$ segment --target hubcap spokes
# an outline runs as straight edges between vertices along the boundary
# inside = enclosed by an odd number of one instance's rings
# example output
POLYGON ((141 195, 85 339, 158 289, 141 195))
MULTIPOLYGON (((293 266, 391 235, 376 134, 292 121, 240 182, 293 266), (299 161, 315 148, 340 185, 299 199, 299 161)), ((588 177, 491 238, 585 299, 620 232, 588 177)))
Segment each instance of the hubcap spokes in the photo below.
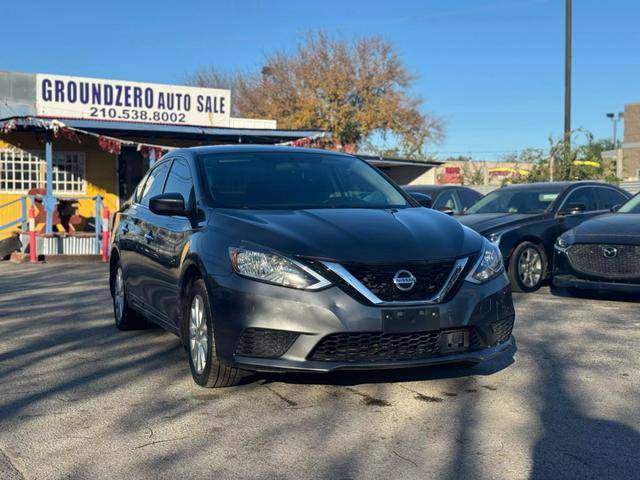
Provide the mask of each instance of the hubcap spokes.
POLYGON ((526 248, 521 254, 518 263, 518 273, 521 280, 525 286, 530 288, 535 286, 540 282, 542 275, 542 260, 538 251, 532 248, 526 248))
POLYGON ((124 285, 122 269, 118 268, 116 275, 114 289, 114 300, 116 315, 117 320, 120 321, 122 318, 124 310, 125 297, 124 292, 124 285))
POLYGON ((203 372, 206 366, 206 358, 208 346, 207 324, 204 314, 204 303, 201 295, 195 295, 190 308, 189 321, 189 344, 191 359, 195 370, 199 375, 203 372))

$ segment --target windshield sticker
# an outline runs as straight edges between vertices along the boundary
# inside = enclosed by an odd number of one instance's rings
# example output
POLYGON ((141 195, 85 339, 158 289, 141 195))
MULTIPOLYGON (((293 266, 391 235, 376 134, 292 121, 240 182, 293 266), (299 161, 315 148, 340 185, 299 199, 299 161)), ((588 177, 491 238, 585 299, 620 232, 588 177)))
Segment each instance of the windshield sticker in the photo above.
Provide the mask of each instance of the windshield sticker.
POLYGON ((546 202, 551 202, 555 200, 558 196, 560 194, 556 193, 543 193, 539 195, 539 201, 546 202))

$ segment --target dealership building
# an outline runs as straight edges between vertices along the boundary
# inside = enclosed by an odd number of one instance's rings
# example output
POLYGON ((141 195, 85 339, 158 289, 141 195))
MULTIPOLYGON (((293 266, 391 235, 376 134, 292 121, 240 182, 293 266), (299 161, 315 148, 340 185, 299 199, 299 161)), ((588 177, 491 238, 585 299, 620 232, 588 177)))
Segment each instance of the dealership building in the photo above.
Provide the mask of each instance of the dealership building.
MULTIPOLYGON (((329 136, 322 131, 279 129, 275 120, 231 117, 232 96, 230 90, 76 77, 59 75, 0 72, 0 239, 25 222, 25 209, 28 202, 19 200, 30 192, 37 192, 42 212, 46 211, 43 232, 56 232, 57 217, 54 212, 61 199, 75 200, 76 212, 82 223, 96 217, 96 197, 113 212, 129 196, 150 165, 170 148, 217 144, 278 144, 308 146, 317 142, 330 142, 329 136)), ((366 157, 368 161, 382 169, 399 183, 409 183, 417 179, 429 181, 428 171, 440 163, 372 157, 366 157)))

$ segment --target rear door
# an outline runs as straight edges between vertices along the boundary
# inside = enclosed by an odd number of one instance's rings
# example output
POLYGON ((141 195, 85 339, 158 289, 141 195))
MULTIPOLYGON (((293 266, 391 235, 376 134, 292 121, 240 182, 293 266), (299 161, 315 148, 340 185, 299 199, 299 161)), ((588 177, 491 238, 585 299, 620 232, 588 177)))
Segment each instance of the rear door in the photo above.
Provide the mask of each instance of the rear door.
POLYGON ((121 262, 124 273, 127 292, 131 296, 132 292, 131 287, 132 283, 130 279, 139 274, 136 270, 137 254, 138 244, 141 237, 135 227, 139 223, 137 217, 138 211, 137 206, 141 196, 146 181, 148 177, 145 175, 136 188, 133 195, 129 200, 128 204, 122 208, 118 215, 118 222, 114 226, 114 239, 117 243, 121 262))

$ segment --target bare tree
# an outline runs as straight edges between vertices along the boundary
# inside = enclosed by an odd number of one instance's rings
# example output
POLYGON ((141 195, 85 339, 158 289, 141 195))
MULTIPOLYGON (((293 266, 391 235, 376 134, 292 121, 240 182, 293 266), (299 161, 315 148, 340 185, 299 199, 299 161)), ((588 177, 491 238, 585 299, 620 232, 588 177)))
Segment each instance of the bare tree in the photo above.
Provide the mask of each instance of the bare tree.
POLYGON ((440 140, 443 135, 443 125, 439 119, 422 111, 422 100, 410 93, 415 77, 408 71, 391 44, 380 37, 359 38, 352 42, 331 38, 323 33, 309 33, 294 54, 277 52, 266 55, 264 66, 256 74, 226 73, 211 69, 197 71, 187 79, 191 85, 232 88, 234 114, 249 117, 275 118, 281 128, 311 128, 331 131, 337 147, 358 146, 376 134, 384 139, 391 135, 395 140, 398 153, 414 157, 423 157, 427 142, 440 140))

